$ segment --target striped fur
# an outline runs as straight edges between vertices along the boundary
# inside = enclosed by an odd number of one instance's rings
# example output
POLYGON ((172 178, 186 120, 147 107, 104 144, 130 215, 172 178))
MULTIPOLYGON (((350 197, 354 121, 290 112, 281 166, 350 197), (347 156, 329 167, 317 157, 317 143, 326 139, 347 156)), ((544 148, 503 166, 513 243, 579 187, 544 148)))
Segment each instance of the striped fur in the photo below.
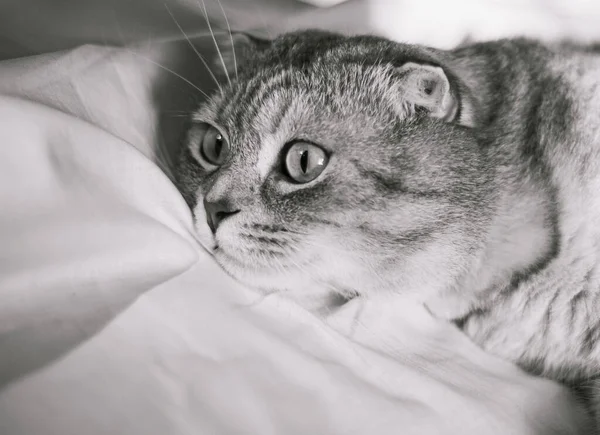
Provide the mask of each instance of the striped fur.
POLYGON ((192 127, 178 172, 181 190, 196 215, 198 233, 215 247, 215 258, 233 276, 264 291, 284 291, 297 299, 327 300, 330 293, 350 296, 390 292, 420 299, 435 315, 456 321, 481 346, 538 374, 576 385, 600 373, 600 57, 590 50, 561 46, 548 46, 522 39, 475 44, 447 52, 396 43, 374 37, 347 37, 323 32, 309 31, 289 34, 255 47, 250 39, 240 50, 245 60, 235 81, 193 114, 193 121, 209 122, 225 132, 232 150, 229 160, 216 172, 199 163, 192 127), (456 122, 446 122, 407 108, 407 92, 398 85, 397 69, 408 62, 441 67, 460 106, 456 122), (280 171, 286 144, 297 138, 315 143, 330 151, 331 160, 321 177, 306 185, 291 184, 280 171), (224 223, 214 238, 207 231, 200 199, 208 195, 225 196, 242 211, 224 223))

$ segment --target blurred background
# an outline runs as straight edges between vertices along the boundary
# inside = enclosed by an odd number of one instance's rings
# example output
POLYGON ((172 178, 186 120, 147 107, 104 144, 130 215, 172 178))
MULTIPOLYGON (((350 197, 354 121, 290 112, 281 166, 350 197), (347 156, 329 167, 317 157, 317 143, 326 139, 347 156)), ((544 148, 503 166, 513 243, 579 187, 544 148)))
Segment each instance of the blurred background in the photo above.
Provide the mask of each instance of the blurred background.
POLYGON ((199 51, 207 60, 214 56, 215 41, 227 50, 229 46, 228 30, 251 32, 264 37, 273 37, 280 33, 301 28, 318 28, 351 34, 364 33, 378 34, 402 42, 416 43, 447 49, 466 41, 475 41, 512 36, 528 36, 550 41, 564 39, 582 42, 600 41, 600 1, 596 0, 2 0, 0 4, 0 61, 52 52, 57 54, 17 62, 5 61, 0 91, 6 94, 23 96, 61 109, 102 127, 132 144, 159 163, 168 175, 172 166, 185 122, 184 118, 215 85, 210 73, 198 55, 199 51), (72 97, 67 105, 48 84, 57 86, 59 78, 72 97), (136 46, 136 54, 102 51, 98 46, 136 46), (152 102, 133 109, 132 104, 145 98, 144 89, 152 88, 152 102), (150 121, 131 121, 131 113, 142 114, 150 121), (110 111, 104 110, 106 94, 114 98, 110 111), (87 49, 75 49, 87 43, 87 49), (214 42, 210 32, 217 34, 214 42))
POLYGON ((595 0, 250 0, 3 0, 0 4, 0 59, 65 49, 88 43, 119 45, 136 41, 157 41, 181 37, 181 33, 169 15, 170 10, 186 33, 195 34, 206 32, 205 8, 213 27, 223 29, 227 27, 225 16, 233 30, 258 30, 270 35, 302 27, 316 27, 352 33, 376 33, 401 41, 420 43, 448 49, 468 37, 478 40, 515 35, 525 35, 548 39, 566 38, 584 41, 600 39, 600 1, 595 0))

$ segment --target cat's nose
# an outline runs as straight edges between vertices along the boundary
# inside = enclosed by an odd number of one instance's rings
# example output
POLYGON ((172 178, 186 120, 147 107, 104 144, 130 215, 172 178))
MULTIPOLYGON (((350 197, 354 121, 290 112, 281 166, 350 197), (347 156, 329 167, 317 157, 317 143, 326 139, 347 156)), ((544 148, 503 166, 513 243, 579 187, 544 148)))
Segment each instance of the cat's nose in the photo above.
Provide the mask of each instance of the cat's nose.
POLYGON ((206 213, 207 222, 213 234, 215 234, 217 230, 220 223, 227 218, 241 211, 234 206, 233 207, 232 203, 224 199, 222 199, 215 201, 207 201, 205 198, 203 202, 206 213))

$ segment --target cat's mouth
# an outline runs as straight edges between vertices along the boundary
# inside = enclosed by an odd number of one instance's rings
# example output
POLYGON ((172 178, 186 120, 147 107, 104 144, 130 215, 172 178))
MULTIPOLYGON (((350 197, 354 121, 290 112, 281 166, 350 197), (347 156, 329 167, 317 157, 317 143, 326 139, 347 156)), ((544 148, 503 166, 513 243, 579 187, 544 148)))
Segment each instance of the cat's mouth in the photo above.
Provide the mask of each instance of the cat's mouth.
POLYGON ((235 249, 229 249, 219 244, 215 244, 212 251, 214 257, 221 266, 226 267, 239 269, 245 273, 251 273, 265 275, 276 276, 294 271, 301 270, 310 265, 310 261, 293 260, 279 254, 265 249, 242 247, 235 249))
POLYGON ((276 271, 284 272, 293 268, 298 263, 289 263, 280 258, 275 254, 265 249, 243 246, 239 246, 234 249, 215 242, 212 249, 212 255, 222 267, 227 269, 231 273, 236 273, 246 275, 250 274, 271 275, 277 275, 276 271))
POLYGON ((310 259, 301 263, 299 259, 294 259, 285 265, 281 264, 276 267, 267 258, 258 259, 254 257, 242 247, 235 249, 223 245, 215 241, 212 252, 215 259, 224 271, 238 282, 263 294, 280 293, 286 298, 294 301, 315 314, 328 317, 352 300, 360 296, 357 291, 350 289, 341 289, 332 283, 328 283, 319 278, 318 273, 311 273, 311 264, 314 259, 310 259))
POLYGON ((309 262, 298 248, 298 242, 287 234, 283 235, 273 230, 266 232, 246 231, 244 227, 242 231, 230 231, 214 236, 212 240, 212 253, 219 262, 224 261, 246 270, 262 273, 266 271, 287 273, 292 269, 304 269, 309 262))

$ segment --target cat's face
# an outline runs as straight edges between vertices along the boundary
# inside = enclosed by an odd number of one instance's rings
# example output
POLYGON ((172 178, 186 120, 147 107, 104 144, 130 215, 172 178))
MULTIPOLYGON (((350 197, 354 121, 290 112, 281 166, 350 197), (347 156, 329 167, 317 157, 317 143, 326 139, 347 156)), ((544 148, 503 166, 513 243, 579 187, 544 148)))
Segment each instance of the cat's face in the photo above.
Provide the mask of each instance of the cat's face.
POLYGON ((489 180, 484 161, 470 130, 461 119, 459 96, 441 68, 413 62, 393 62, 389 60, 391 43, 373 38, 354 39, 325 34, 305 33, 283 36, 260 50, 246 50, 246 61, 232 82, 193 115, 178 173, 181 190, 192 208, 199 237, 211 248, 217 261, 230 274, 250 286, 265 291, 282 290, 297 299, 332 292, 348 296, 378 292, 402 291, 416 294, 459 278, 482 241, 478 229, 487 223, 489 180))

